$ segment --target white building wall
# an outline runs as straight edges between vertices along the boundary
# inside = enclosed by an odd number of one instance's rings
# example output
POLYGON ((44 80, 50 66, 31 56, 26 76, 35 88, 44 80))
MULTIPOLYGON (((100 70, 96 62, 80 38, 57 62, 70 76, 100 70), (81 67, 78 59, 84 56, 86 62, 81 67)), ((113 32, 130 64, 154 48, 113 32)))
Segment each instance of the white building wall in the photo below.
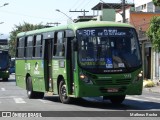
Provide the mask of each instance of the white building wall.
POLYGON ((153 3, 152 0, 145 0, 139 1, 141 0, 135 0, 134 4, 135 2, 135 9, 136 11, 149 12, 155 12, 155 10, 156 12, 155 7, 153 3))
MULTIPOLYGON (((123 22, 123 19, 121 13, 122 15, 122 11, 118 12, 116 12, 116 14, 115 21, 118 22, 123 22)), ((129 22, 130 22, 130 8, 126 9, 125 11, 126 23, 129 22)))
POLYGON ((152 0, 134 0, 135 6, 136 7, 140 6, 147 3, 152 2, 152 0))

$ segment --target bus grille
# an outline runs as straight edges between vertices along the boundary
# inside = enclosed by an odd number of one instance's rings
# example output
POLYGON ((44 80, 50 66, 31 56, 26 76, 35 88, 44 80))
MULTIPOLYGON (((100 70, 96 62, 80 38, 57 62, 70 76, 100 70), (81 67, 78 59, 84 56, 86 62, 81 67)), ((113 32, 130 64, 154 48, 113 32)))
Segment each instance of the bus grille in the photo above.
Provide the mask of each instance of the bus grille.
POLYGON ((130 84, 131 80, 132 79, 119 79, 113 80, 109 79, 111 80, 97 80, 94 82, 98 85, 126 85, 130 84))

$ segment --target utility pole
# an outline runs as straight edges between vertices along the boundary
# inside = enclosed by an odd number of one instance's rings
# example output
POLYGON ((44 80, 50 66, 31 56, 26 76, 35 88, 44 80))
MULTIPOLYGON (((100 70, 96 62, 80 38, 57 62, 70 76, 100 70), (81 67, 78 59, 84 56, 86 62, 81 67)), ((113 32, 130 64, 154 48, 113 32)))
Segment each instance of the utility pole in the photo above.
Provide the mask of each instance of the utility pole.
POLYGON ((122 0, 122 8, 123 14, 122 12, 123 23, 125 23, 126 22, 125 17, 126 17, 125 12, 125 0, 122 0))
POLYGON ((83 11, 83 16, 85 16, 85 13, 90 11, 86 11, 84 8, 84 10, 78 11, 77 10, 73 11, 70 10, 69 12, 81 12, 82 13, 83 11))

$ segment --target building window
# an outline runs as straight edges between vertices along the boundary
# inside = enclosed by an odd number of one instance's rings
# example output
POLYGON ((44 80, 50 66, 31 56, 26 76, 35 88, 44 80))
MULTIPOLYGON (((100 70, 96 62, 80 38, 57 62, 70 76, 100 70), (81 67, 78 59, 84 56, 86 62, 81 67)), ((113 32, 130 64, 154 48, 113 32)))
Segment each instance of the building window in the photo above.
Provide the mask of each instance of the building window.
POLYGON ((147 6, 145 3, 143 6, 142 4, 142 10, 146 9, 146 5, 147 6))

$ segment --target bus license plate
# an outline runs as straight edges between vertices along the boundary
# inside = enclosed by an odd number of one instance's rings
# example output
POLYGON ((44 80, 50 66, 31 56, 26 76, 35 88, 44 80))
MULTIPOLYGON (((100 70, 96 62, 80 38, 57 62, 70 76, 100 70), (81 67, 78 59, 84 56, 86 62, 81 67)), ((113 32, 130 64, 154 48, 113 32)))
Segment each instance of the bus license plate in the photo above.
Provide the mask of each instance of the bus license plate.
POLYGON ((118 88, 109 88, 108 87, 107 92, 118 92, 118 88))

